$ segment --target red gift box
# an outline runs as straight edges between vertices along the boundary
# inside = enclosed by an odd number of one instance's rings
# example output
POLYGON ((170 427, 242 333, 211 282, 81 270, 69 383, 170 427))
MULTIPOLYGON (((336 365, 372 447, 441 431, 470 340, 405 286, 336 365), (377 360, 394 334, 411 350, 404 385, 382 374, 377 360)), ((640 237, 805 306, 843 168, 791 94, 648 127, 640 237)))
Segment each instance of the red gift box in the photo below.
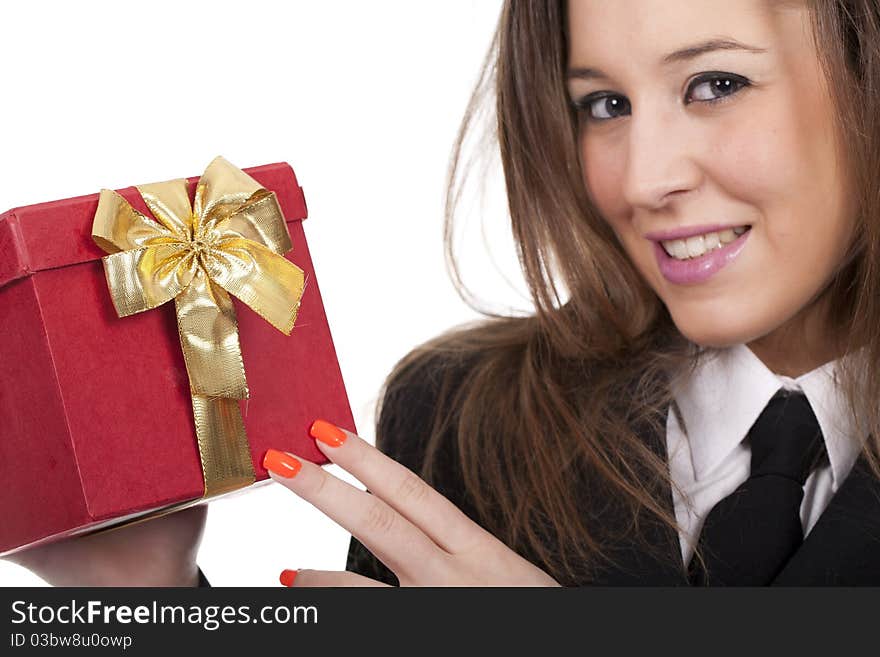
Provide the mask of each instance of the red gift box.
MULTIPOLYGON (((173 302, 120 319, 114 307, 101 258, 106 255, 90 235, 100 195, 94 194, 14 209, 0 216, 0 480, 5 485, 0 501, 0 556, 42 542, 123 523, 184 502, 198 503, 205 490, 194 424, 191 392, 173 302)), ((312 420, 323 417, 356 432, 302 225, 307 213, 304 196, 291 167, 285 162, 243 169, 263 187, 276 193, 294 248, 283 256, 303 270, 306 282, 294 328, 288 337, 233 295, 240 342, 250 399, 239 401, 257 482, 271 482, 260 460, 269 447, 291 451, 317 463, 328 462, 307 433, 312 420)), ((136 210, 152 217, 135 186, 118 191, 136 210)), ((198 178, 189 178, 190 202, 198 178)))

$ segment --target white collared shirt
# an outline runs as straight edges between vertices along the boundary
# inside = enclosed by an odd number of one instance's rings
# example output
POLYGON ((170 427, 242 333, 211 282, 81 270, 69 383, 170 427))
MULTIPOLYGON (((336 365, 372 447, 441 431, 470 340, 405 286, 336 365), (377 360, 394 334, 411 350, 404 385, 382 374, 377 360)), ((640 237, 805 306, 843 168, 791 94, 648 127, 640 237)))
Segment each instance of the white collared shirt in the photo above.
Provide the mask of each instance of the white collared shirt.
POLYGON ((845 400, 834 379, 835 360, 794 379, 774 374, 744 343, 721 350, 699 365, 693 376, 673 393, 684 427, 672 406, 667 419, 667 443, 676 517, 680 528, 680 539, 684 563, 688 563, 694 550, 688 539, 696 543, 706 515, 716 503, 734 491, 749 476, 751 452, 748 442, 743 442, 749 430, 774 394, 781 388, 803 391, 817 418, 825 440, 828 462, 812 472, 806 481, 800 515, 805 534, 810 531, 852 468, 861 448, 857 428, 846 408, 845 400))

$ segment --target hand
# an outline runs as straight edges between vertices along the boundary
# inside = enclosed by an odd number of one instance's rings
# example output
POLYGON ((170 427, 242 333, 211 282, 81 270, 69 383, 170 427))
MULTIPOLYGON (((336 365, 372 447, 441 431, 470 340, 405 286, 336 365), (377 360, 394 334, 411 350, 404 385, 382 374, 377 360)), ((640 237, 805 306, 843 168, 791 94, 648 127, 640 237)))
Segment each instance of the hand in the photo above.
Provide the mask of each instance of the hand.
MULTIPOLYGON (((365 492, 330 474, 314 463, 277 450, 269 450, 263 462, 271 477, 322 511, 353 535, 397 576, 402 586, 559 586, 550 576, 520 556, 469 518, 447 499, 404 466, 383 454, 358 436, 319 419, 310 429, 320 450, 333 462, 352 474, 370 490, 365 492)), ((291 585, 300 586, 380 586, 384 584, 351 572, 299 570, 291 585)))
POLYGON ((195 506, 131 525, 83 536, 69 538, 20 551, 3 558, 24 567, 54 586, 198 586, 198 574, 196 559, 207 516, 207 503, 195 506))

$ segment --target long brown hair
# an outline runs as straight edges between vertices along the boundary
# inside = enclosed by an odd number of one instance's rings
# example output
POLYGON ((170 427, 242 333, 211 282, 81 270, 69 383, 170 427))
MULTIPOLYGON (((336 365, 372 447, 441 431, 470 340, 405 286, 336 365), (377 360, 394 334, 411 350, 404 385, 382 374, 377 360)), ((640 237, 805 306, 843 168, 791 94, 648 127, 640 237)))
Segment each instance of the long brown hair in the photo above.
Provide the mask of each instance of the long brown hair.
MULTIPOLYGON (((628 531, 647 518, 677 530, 676 519, 659 497, 672 486, 665 459, 643 441, 645 427, 662 436, 675 382, 688 375, 709 351, 684 339, 658 296, 647 285, 585 193, 577 145, 577 118, 566 96, 567 40, 565 0, 507 0, 453 150, 450 163, 446 209, 445 244, 452 277, 463 298, 469 300, 453 251, 453 227, 469 168, 463 164, 463 143, 481 124, 500 150, 513 235, 535 311, 528 317, 509 317, 481 310, 487 319, 448 331, 404 356, 386 380, 384 393, 413 384, 430 358, 470 359, 467 377, 441 399, 419 474, 429 482, 436 480, 438 456, 454 447, 466 492, 481 523, 506 544, 545 569, 562 584, 588 581, 610 558, 610 547, 621 537, 591 523, 573 493, 587 477, 620 502, 632 521, 623 525, 628 531), (477 121, 494 104, 494 120, 486 125, 477 121), (440 442, 449 430, 456 439, 453 447, 440 442)), ((823 293, 830 301, 830 317, 846 338, 845 351, 863 346, 865 359, 841 362, 840 381, 854 416, 863 419, 872 437, 864 447, 870 466, 880 476, 880 377, 873 375, 880 360, 880 74, 880 3, 876 0, 818 0, 810 4, 814 36, 837 108, 838 126, 858 214, 858 228, 851 249, 823 293)), ((665 546, 644 546, 680 563, 680 553, 665 546)))

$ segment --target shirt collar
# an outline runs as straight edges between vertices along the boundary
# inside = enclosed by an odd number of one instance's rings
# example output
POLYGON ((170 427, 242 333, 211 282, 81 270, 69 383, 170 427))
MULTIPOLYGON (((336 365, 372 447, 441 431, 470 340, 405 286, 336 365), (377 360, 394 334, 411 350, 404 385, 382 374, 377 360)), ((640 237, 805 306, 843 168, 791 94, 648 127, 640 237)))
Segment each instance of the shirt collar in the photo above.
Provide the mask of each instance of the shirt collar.
POLYGON ((674 392, 689 444, 695 479, 699 481, 711 473, 745 438, 749 430, 774 394, 781 388, 803 391, 816 416, 823 434, 832 472, 832 487, 835 492, 849 472, 860 451, 861 442, 854 439, 858 431, 846 406, 846 401, 835 380, 836 361, 830 361, 796 378, 774 374, 744 343, 715 351, 699 364, 693 375, 674 392))

